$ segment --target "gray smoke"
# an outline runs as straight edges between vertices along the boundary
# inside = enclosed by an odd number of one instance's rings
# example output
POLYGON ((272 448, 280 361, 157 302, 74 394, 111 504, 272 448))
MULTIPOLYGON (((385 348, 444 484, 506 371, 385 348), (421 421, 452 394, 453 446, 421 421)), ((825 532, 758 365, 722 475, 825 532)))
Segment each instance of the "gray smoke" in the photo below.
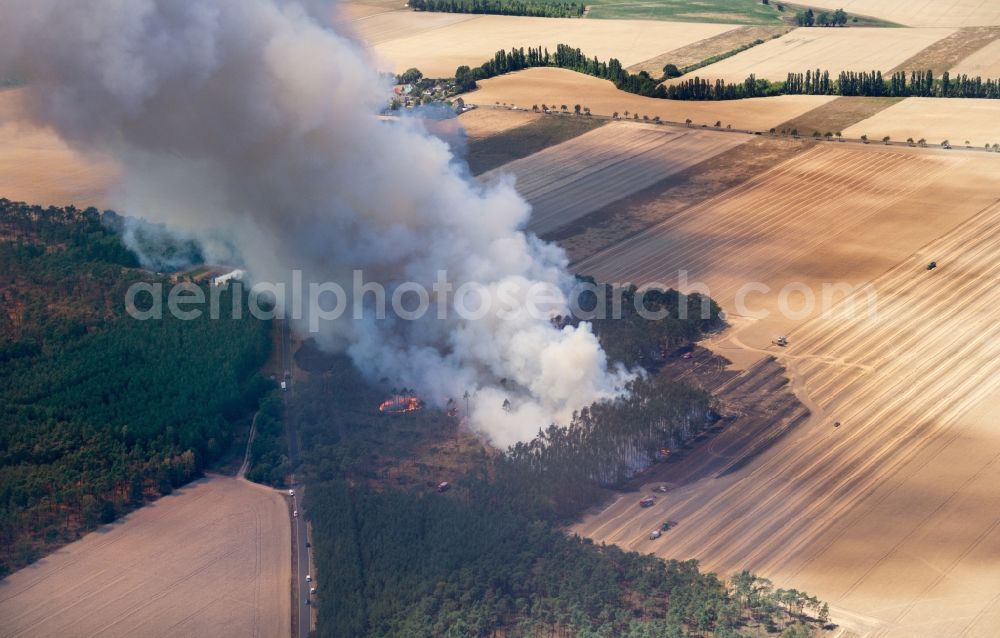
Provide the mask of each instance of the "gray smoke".
MULTIPOLYGON (((530 211, 509 182, 485 187, 468 178, 444 142, 427 133, 414 121, 385 122, 375 116, 389 93, 361 46, 316 21, 313 14, 294 2, 271 0, 0 0, 0 75, 31 78, 37 118, 80 147, 113 153, 123 167, 123 180, 111 200, 120 212, 217 238, 237 246, 253 280, 284 282, 299 268, 305 281, 336 281, 350 289, 353 269, 363 269, 365 281, 380 281, 390 287, 407 280, 431 286, 442 269, 455 287, 477 281, 499 300, 507 287, 521 298, 533 283, 545 284, 565 293, 571 284, 563 251, 519 230, 530 211)), ((501 445, 531 437, 543 424, 566 421, 574 410, 619 392, 628 375, 621 370, 610 372, 604 354, 588 326, 558 330, 547 319, 522 312, 502 319, 495 311, 481 319, 439 318, 433 311, 419 321, 344 319, 323 324, 319 342, 329 348, 343 347, 366 374, 418 389, 422 397, 438 405, 469 392, 474 395, 471 423, 501 445), (500 408, 509 396, 513 410, 500 408)), ((556 298, 551 310, 565 311, 565 298, 556 298)))

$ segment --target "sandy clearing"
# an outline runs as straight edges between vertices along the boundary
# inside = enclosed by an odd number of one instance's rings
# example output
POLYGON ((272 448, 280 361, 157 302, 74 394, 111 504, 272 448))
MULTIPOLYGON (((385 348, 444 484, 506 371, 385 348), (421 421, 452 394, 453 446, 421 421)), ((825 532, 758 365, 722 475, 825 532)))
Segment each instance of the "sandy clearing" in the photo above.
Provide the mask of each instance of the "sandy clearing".
POLYGON ((919 27, 954 27, 1000 25, 1000 4, 990 0, 919 0, 915 3, 911 0, 812 0, 809 4, 815 7, 821 7, 833 10, 841 8, 848 12, 874 17, 905 25, 919 27))
MULTIPOLYGON (((713 346, 724 355, 739 351, 756 359, 768 351, 788 366, 793 388, 813 411, 813 418, 739 470, 680 485, 648 511, 637 508, 635 494, 625 494, 604 511, 588 517, 572 530, 599 540, 671 558, 700 558, 707 568, 726 572, 749 567, 783 585, 808 590, 834 606, 834 619, 867 636, 990 636, 1000 603, 1000 437, 993 426, 1000 401, 1000 287, 1000 157, 905 149, 849 149, 821 146, 724 195, 691 219, 682 213, 648 234, 597 257, 589 273, 627 271, 637 282, 686 265, 692 278, 724 292, 738 282, 757 279, 775 289, 784 282, 871 281, 878 299, 876 318, 866 312, 867 293, 836 307, 831 314, 786 322, 791 345, 782 351, 767 344, 779 323, 736 318, 734 327, 713 346), (648 541, 648 532, 669 517, 680 524, 659 542, 648 541), (924 265, 934 258, 940 269, 928 273, 924 265)), ((753 307, 774 309, 772 292, 757 296, 753 307)), ((759 388, 770 382, 753 368, 746 383, 759 388)), ((725 450, 738 459, 749 449, 725 450)))
POLYGON ((716 155, 745 141, 746 137, 719 132, 661 127, 656 125, 625 122, 613 122, 595 130, 484 174, 481 179, 488 181, 502 175, 514 174, 518 191, 531 203, 533 210, 526 229, 540 235, 549 233, 613 202, 652 185, 669 176, 716 155))
POLYGON ((213 476, 196 482, 128 515, 124 520, 94 532, 0 582, 0 637, 33 636, 289 636, 290 628, 291 537, 286 501, 274 490, 230 477, 213 476))
MULTIPOLYGON (((952 34, 955 29, 945 28, 905 29, 887 28, 854 28, 844 29, 822 28, 799 28, 787 34, 695 71, 693 75, 712 80, 721 79, 731 82, 741 82, 751 74, 759 78, 774 80, 785 80, 789 72, 803 73, 815 69, 828 70, 834 76, 842 70, 866 71, 875 70, 886 72, 935 42, 952 34)), ((686 78, 680 78, 670 81, 674 84, 686 78)))
POLYGON ((119 172, 117 165, 110 158, 102 156, 88 156, 72 149, 50 129, 35 126, 23 121, 25 106, 25 88, 0 90, 0 189, 0 197, 45 205, 106 206, 107 192, 116 183, 119 172))
POLYGON ((971 76, 980 76, 984 78, 1000 78, 1000 39, 997 39, 964 59, 951 69, 951 75, 965 74, 971 76))
POLYGON ((1000 143, 1000 100, 952 98, 908 98, 844 130, 844 135, 848 137, 859 137, 864 134, 875 140, 887 135, 896 140, 904 140, 909 137, 916 139, 924 138, 930 143, 937 144, 946 139, 953 145, 961 145, 967 140, 975 147, 981 147, 987 143, 1000 143))
POLYGON ((513 47, 544 46, 554 51, 556 44, 563 43, 580 48, 585 54, 603 59, 617 58, 626 66, 650 59, 661 53, 734 29, 735 25, 623 20, 606 21, 488 15, 448 14, 416 12, 394 12, 371 16, 353 23, 363 40, 369 44, 383 67, 398 72, 416 66, 428 77, 451 77, 459 65, 477 66, 492 58, 496 51, 513 47))
POLYGON ((531 108, 532 104, 567 105, 571 108, 576 103, 589 107, 596 115, 610 115, 614 113, 635 112, 652 117, 659 115, 664 121, 683 122, 690 117, 696 125, 712 125, 717 121, 735 128, 765 131, 831 100, 834 96, 784 96, 733 101, 711 101, 705 102, 664 100, 639 96, 616 89, 611 82, 563 69, 553 68, 533 68, 479 82, 481 88, 467 94, 465 98, 468 103, 491 104, 497 101, 531 108))

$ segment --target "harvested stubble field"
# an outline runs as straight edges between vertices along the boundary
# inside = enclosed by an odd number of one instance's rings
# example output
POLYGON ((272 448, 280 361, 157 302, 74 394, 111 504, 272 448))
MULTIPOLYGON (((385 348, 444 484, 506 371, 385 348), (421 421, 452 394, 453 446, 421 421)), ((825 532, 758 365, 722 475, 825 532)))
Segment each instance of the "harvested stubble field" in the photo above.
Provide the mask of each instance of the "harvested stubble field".
MULTIPOLYGON (((748 314, 735 306, 736 294, 745 283, 758 282, 768 286, 768 291, 749 294, 745 302, 750 311, 766 310, 771 316, 743 330, 744 338, 755 347, 764 347, 773 339, 819 311, 818 307, 802 316, 786 317, 778 312, 778 291, 787 284, 799 281, 813 289, 819 301, 822 284, 843 282, 854 285, 869 281, 992 200, 1000 161, 973 162, 969 156, 905 148, 850 148, 833 142, 823 143, 719 195, 670 214, 657 225, 574 264, 574 270, 606 281, 679 285, 679 272, 685 272, 690 287, 700 281, 730 315, 748 314)), ((654 217, 659 202, 653 197, 642 215, 654 217)), ((799 312, 802 296, 793 294, 791 307, 799 312)))
POLYGON ((653 77, 662 77, 664 65, 671 63, 680 69, 702 62, 714 56, 724 54, 759 40, 768 40, 792 30, 787 26, 745 26, 666 52, 650 59, 630 66, 627 70, 634 73, 645 70, 653 77))
POLYGON ((46 205, 75 205, 82 208, 92 205, 98 207, 106 205, 107 192, 117 180, 119 172, 117 165, 109 158, 101 156, 86 156, 72 149, 51 130, 39 127, 24 121, 26 105, 26 88, 0 90, 0 184, 0 196, 11 200, 31 202, 46 205))
POLYGON ((997 39, 962 60, 951 69, 952 76, 963 74, 971 76, 980 76, 984 78, 1000 78, 1000 39, 997 39))
POLYGON ((954 146, 964 145, 967 139, 973 147, 981 148, 986 144, 1000 143, 1000 100, 957 98, 908 98, 844 130, 844 135, 850 137, 866 135, 873 140, 879 140, 887 135, 897 142, 902 142, 911 137, 916 140, 925 138, 929 144, 938 144, 946 139, 954 146))
MULTIPOLYGON (((669 176, 723 152, 746 140, 743 136, 695 129, 673 128, 623 122, 612 122, 598 129, 501 167, 482 176, 487 181, 500 175, 513 174, 517 179, 517 189, 533 206, 527 229, 539 235, 545 235, 613 202, 652 185, 669 176)), ((575 116, 550 116, 556 118, 575 116)))
POLYGON ((845 96, 839 97, 793 119, 783 123, 777 128, 788 132, 797 131, 799 135, 810 136, 815 132, 822 134, 841 132, 855 124, 872 116, 902 100, 904 98, 884 97, 845 96))
POLYGON ((352 0, 348 2, 336 3, 330 8, 336 12, 335 17, 338 21, 359 19, 367 16, 394 11, 406 11, 406 2, 403 0, 352 0))
MULTIPOLYGON (((997 304, 1000 251, 1000 159, 983 155, 822 147, 782 166, 702 212, 700 225, 679 215, 656 233, 657 250, 642 250, 653 237, 624 244, 615 254, 638 281, 679 264, 693 264, 691 276, 717 289, 732 286, 725 265, 699 260, 730 255, 748 271, 739 278, 780 286, 783 281, 870 281, 876 296, 874 316, 867 288, 839 301, 829 312, 785 326, 791 345, 785 350, 768 345, 756 322, 742 317, 712 345, 723 354, 774 355, 787 367, 792 388, 812 416, 759 454, 751 441, 696 452, 731 459, 734 465, 693 481, 678 480, 654 508, 639 510, 635 495, 624 495, 605 510, 583 520, 573 531, 603 541, 672 558, 700 558, 708 568, 728 572, 748 567, 783 585, 805 589, 830 602, 835 621, 860 636, 992 636, 1000 608, 1000 439, 990 418, 1000 404, 1000 313, 997 304), (648 533, 668 518, 679 522, 663 541, 648 541, 648 533), (932 272, 924 267, 933 259, 940 266, 932 272), (861 210, 865 202, 882 210, 861 210)), ((751 366, 737 383, 764 393, 779 381, 771 366, 751 366)), ((771 292, 760 295, 754 307, 766 307, 771 292)))
POLYGON ((665 178, 652 186, 594 212, 546 236, 562 245, 572 261, 584 259, 649 228, 677 213, 739 185, 759 174, 816 145, 813 140, 765 136, 754 136, 732 148, 665 178))
POLYGON ((525 110, 515 110, 500 108, 477 108, 461 114, 457 119, 470 140, 477 140, 487 138, 541 119, 545 115, 525 110))
POLYGON ((515 47, 548 47, 552 53, 559 42, 579 48, 587 55, 602 59, 617 58, 626 66, 650 59, 662 53, 734 29, 734 25, 637 21, 600 21, 573 19, 415 12, 392 12, 370 16, 352 23, 362 39, 370 46, 382 66, 397 73, 411 67, 419 68, 427 77, 451 77, 459 65, 477 66, 492 58, 497 50, 515 47))
POLYGON ((355 9, 363 14, 354 20, 341 23, 339 28, 353 30, 367 45, 372 46, 398 39, 416 36, 423 33, 438 30, 448 26, 475 19, 480 16, 467 14, 440 12, 385 11, 368 12, 364 9, 355 9))
MULTIPOLYGON (((802 73, 816 69, 828 70, 834 78, 841 71, 864 71, 879 70, 885 73, 937 41, 952 34, 955 29, 947 28, 898 29, 893 28, 799 28, 787 34, 695 71, 693 75, 713 81, 719 79, 731 82, 741 82, 752 74, 759 78, 773 80, 785 80, 789 72, 802 73)), ((674 83, 685 80, 687 76, 667 82, 674 83)))
POLYGON ((930 69, 935 77, 939 77, 943 73, 1000 37, 1000 27, 965 27, 955 30, 952 34, 937 41, 895 67, 892 71, 903 71, 908 73, 914 70, 925 70, 930 69))
POLYGON ((480 88, 465 95, 466 102, 480 104, 507 103, 529 108, 533 105, 581 105, 590 108, 595 115, 612 115, 615 111, 623 114, 627 111, 651 117, 660 116, 664 121, 681 122, 691 118, 695 126, 705 125, 711 126, 719 120, 723 127, 731 124, 733 128, 765 131, 834 99, 833 96, 783 96, 732 101, 685 101, 648 98, 618 90, 611 82, 564 69, 554 68, 533 68, 481 81, 480 88))
POLYGON ((127 516, 124 520, 94 532, 0 582, 0 635, 7 637, 72 636, 289 636, 290 628, 291 539, 287 503, 275 490, 230 477, 215 476, 196 482, 127 516))
POLYGON ((834 10, 841 7, 849 13, 870 16, 904 25, 918 27, 954 27, 1000 25, 1000 4, 991 0, 950 0, 913 2, 909 0, 810 0, 809 5, 834 10))
POLYGON ((608 123, 606 119, 569 116, 543 116, 522 125, 502 131, 486 137, 470 138, 466 147, 468 164, 473 175, 478 175, 495 168, 526 157, 594 130, 608 123))

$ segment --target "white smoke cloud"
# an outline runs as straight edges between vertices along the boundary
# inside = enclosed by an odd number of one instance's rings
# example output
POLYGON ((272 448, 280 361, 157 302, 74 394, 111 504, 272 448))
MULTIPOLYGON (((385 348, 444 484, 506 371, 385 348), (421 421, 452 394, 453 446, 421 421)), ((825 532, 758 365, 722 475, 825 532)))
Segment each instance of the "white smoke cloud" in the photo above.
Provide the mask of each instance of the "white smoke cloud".
MULTIPOLYGON (((35 115, 75 144, 113 153, 123 165, 123 181, 111 200, 120 212, 215 236, 221 231, 237 246, 254 280, 288 281, 291 269, 302 269, 306 281, 338 281, 349 289, 352 269, 364 269, 366 281, 432 283, 441 269, 455 286, 477 281, 493 295, 506 285, 522 292, 538 281, 566 292, 571 284, 564 252, 520 231, 531 210, 508 182, 485 187, 468 178, 447 145, 412 121, 384 122, 375 117, 388 92, 365 53, 351 38, 338 35, 297 3, 277 0, 31 0, 0 0, 0 72, 32 78, 35 115)), ((452 316, 440 321, 433 312, 420 321, 342 319, 325 325, 319 341, 332 349, 342 344, 365 373, 417 389, 425 399, 440 405, 467 392, 475 395, 472 422, 501 446, 528 438, 551 421, 566 422, 573 411, 619 392, 629 375, 612 370, 588 326, 561 330, 525 312, 501 320, 494 312, 478 321, 452 316), (505 398, 511 398, 510 412, 500 408, 505 398)), ((559 298, 552 308, 565 311, 565 301, 559 298)))

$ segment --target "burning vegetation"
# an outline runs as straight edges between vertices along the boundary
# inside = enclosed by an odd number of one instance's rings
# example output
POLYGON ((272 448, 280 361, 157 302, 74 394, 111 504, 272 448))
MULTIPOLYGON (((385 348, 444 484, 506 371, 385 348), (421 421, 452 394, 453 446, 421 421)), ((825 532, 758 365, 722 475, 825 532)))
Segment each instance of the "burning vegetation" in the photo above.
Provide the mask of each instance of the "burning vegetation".
POLYGON ((422 403, 416 396, 404 395, 395 395, 390 398, 382 402, 379 406, 379 411, 388 414, 399 414, 417 411, 423 407, 422 403))

